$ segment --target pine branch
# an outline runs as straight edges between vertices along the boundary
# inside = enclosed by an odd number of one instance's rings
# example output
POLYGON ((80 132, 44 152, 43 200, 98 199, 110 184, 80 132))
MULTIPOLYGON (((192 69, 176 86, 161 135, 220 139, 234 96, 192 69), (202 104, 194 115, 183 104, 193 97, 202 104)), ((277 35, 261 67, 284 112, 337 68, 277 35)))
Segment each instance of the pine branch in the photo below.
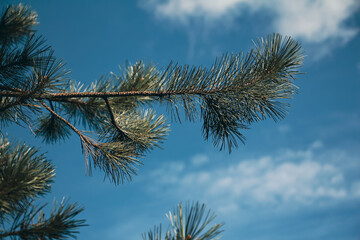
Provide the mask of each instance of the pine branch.
POLYGON ((117 126, 121 129, 120 133, 113 123, 105 120, 101 125, 100 139, 104 141, 109 143, 116 142, 123 142, 131 146, 134 152, 141 154, 153 148, 153 146, 160 147, 158 143, 163 141, 169 130, 163 115, 156 118, 154 111, 148 110, 141 113, 131 111, 129 112, 114 112, 114 121, 117 126))
POLYGON ((110 178, 110 180, 117 184, 122 182, 125 180, 131 180, 132 175, 136 174, 136 170, 135 166, 142 164, 137 158, 141 156, 132 146, 127 143, 119 142, 102 143, 96 142, 83 134, 75 127, 69 122, 54 111, 48 106, 43 102, 41 102, 44 107, 51 113, 63 122, 75 132, 80 138, 83 151, 85 155, 86 165, 88 173, 91 174, 91 164, 88 160, 89 156, 93 160, 95 169, 97 167, 104 171, 106 176, 110 178))
POLYGON ((1 46, 0 51, 0 75, 1 85, 7 87, 11 87, 25 89, 27 88, 29 83, 27 78, 31 75, 32 68, 40 68, 48 61, 53 61, 52 56, 47 55, 46 53, 50 53, 50 47, 45 45, 45 40, 41 37, 36 37, 35 35, 31 35, 26 37, 23 44, 19 45, 18 44, 12 45, 5 44, 1 46))
MULTIPOLYGON (((216 89, 211 90, 180 90, 158 91, 140 91, 118 92, 89 92, 67 93, 58 93, 38 94, 34 94, 33 98, 40 100, 63 101, 65 102, 72 98, 99 98, 122 97, 142 96, 157 97, 162 97, 172 95, 190 94, 197 95, 206 95, 225 92, 231 90, 216 89)), ((22 96, 23 92, 7 91, 0 91, 0 97, 18 97, 22 96)))
POLYGON ((74 126, 68 121, 62 117, 58 114, 52 109, 43 102, 40 103, 53 115, 64 123, 77 134, 80 138, 83 150, 84 152, 85 150, 85 156, 86 164, 87 168, 90 168, 87 158, 88 154, 90 153, 91 156, 96 156, 97 154, 95 150, 92 150, 95 148, 96 144, 90 138, 86 136, 82 133, 74 126))
POLYGON ((31 203, 25 208, 18 210, 15 215, 11 216, 12 220, 12 225, 8 231, 0 231, 0 238, 9 237, 13 239, 66 239, 69 237, 75 238, 75 234, 78 233, 77 228, 87 225, 84 220, 75 220, 74 218, 84 210, 76 205, 78 204, 68 204, 63 200, 58 207, 57 201, 54 204, 50 215, 47 219, 42 209, 46 206, 36 207, 31 207, 32 203, 31 203))
POLYGON ((20 90, 7 87, 0 89, 0 97, 8 101, 2 108, 8 108, 1 117, 4 122, 12 119, 9 114, 11 109, 18 109, 19 115, 26 112, 21 109, 39 110, 33 106, 41 104, 45 101, 55 102, 60 114, 38 118, 45 141, 57 140, 68 136, 67 128, 71 129, 80 137, 89 172, 92 171, 87 157, 93 158, 94 166, 100 168, 115 182, 121 181, 117 177, 128 179, 136 172, 135 166, 141 163, 138 158, 154 146, 158 147, 166 132, 161 124, 150 124, 163 121, 152 117, 147 119, 139 117, 138 110, 156 102, 167 104, 169 112, 179 121, 182 110, 186 120, 193 121, 199 119, 203 120, 202 132, 205 140, 212 139, 214 146, 219 146, 220 150, 227 148, 231 152, 232 148, 238 146, 238 141, 245 142, 245 138, 241 131, 249 128, 252 123, 270 118, 276 121, 286 116, 289 105, 280 100, 290 98, 298 89, 292 82, 302 62, 301 46, 291 38, 283 38, 276 33, 264 39, 258 39, 254 49, 247 54, 226 54, 217 60, 210 68, 170 65, 162 73, 150 64, 146 66, 141 62, 127 68, 121 76, 113 74, 109 77, 102 77, 86 89, 81 84, 71 83, 66 87, 64 65, 61 61, 56 63, 52 53, 48 54, 48 60, 41 64, 40 70, 35 70, 28 79, 30 83, 27 87, 20 90), (95 141, 81 133, 75 126, 79 122, 90 129, 101 140, 95 141), (61 116, 64 112, 67 116, 68 120, 61 116))
POLYGON ((64 239, 68 237, 75 237, 78 228, 86 225, 84 220, 78 220, 74 219, 83 209, 74 204, 68 204, 63 200, 59 206, 55 201, 50 217, 46 218, 43 209, 45 205, 38 207, 33 205, 34 199, 49 192, 55 174, 53 165, 45 159, 45 155, 38 155, 38 150, 34 148, 29 147, 24 144, 15 144, 11 143, 6 139, 0 138, 0 239, 6 238, 15 239, 64 239))
POLYGON ((29 147, 24 144, 10 144, 7 139, 0 138, 0 212, 8 213, 15 209, 24 205, 28 200, 38 196, 40 196, 50 191, 50 185, 53 181, 53 178, 55 174, 53 165, 48 161, 46 161, 44 155, 37 155, 38 151, 37 149, 29 147))
POLYGON ((40 103, 51 113, 66 124, 69 127, 77 134, 78 134, 80 138, 85 138, 85 136, 76 128, 69 122, 65 119, 56 113, 53 109, 48 106, 43 102, 40 103))
POLYGON ((119 134, 121 134, 121 138, 122 137, 128 138, 128 136, 121 130, 116 121, 115 118, 113 111, 110 105, 109 101, 107 97, 104 97, 104 100, 106 104, 107 109, 109 113, 111 120, 111 122, 116 129, 117 129, 119 134))
MULTIPOLYGON (((215 219, 215 214, 210 211, 206 211, 206 207, 205 204, 201 204, 198 202, 190 204, 188 203, 185 208, 185 212, 181 201, 175 210, 166 215, 170 223, 168 230, 165 235, 165 240, 190 240, 194 239, 201 240, 212 240, 219 239, 218 235, 223 231, 221 228, 224 224, 216 224, 210 227, 209 224, 215 219)), ((158 227, 154 227, 154 230, 150 230, 146 235, 145 232, 142 236, 144 240, 161 240, 161 225, 158 227)))
MULTIPOLYGON (((66 123, 51 113, 50 114, 44 115, 39 117, 38 122, 38 126, 35 135, 38 136, 43 137, 43 140, 48 143, 55 143, 60 140, 63 140, 70 136, 70 131, 69 127, 65 124, 66 123)), ((55 111, 53 103, 50 100, 50 106, 51 110, 55 111)))
POLYGON ((33 28, 37 23, 37 15, 35 11, 31 11, 29 7, 21 4, 15 6, 8 6, 2 15, 0 22, 0 44, 4 42, 9 42, 11 43, 19 41, 24 37, 34 32, 33 28))

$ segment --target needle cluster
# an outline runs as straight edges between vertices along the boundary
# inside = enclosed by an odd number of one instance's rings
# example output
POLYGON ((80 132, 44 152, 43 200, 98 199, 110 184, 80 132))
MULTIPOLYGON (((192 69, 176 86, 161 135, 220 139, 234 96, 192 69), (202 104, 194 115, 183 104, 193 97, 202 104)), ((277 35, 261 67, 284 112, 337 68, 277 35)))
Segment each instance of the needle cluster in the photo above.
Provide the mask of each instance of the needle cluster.
POLYGON ((222 223, 209 226, 212 222, 216 216, 211 210, 206 210, 206 205, 195 202, 190 204, 189 201, 183 208, 183 204, 180 202, 176 209, 166 215, 169 221, 169 225, 163 239, 161 225, 155 226, 153 230, 147 231, 149 232, 143 234, 143 240, 187 240, 215 240, 220 238, 219 235, 223 232, 222 228, 223 224, 222 223))
POLYGON ((65 239, 69 237, 75 237, 78 228, 86 225, 84 220, 78 220, 74 219, 83 209, 74 204, 69 204, 64 200, 59 204, 55 201, 49 216, 45 215, 44 209, 46 205, 34 205, 36 199, 50 191, 55 173, 54 166, 46 159, 44 155, 39 155, 37 149, 28 146, 24 144, 18 144, 10 143, 6 138, 0 138, 0 239, 6 238, 11 239, 65 239))

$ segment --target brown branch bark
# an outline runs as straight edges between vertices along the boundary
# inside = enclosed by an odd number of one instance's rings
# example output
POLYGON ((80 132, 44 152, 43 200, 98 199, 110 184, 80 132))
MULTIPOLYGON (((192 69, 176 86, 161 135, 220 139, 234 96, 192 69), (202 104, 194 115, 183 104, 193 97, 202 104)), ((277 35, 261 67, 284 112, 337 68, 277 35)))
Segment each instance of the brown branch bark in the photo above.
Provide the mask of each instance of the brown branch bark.
POLYGON ((4 237, 14 236, 19 235, 23 232, 25 232, 20 230, 18 231, 6 232, 2 234, 0 234, 0 239, 2 239, 4 237))
POLYGON ((115 117, 109 102, 107 97, 105 97, 103 98, 106 104, 111 120, 112 123, 121 134, 123 134, 123 136, 127 137, 127 136, 121 129, 116 122, 115 117))
POLYGON ((12 91, 21 92, 22 90, 22 89, 11 87, 6 86, 2 85, 0 85, 0 89, 8 90, 12 91))
POLYGON ((93 159, 95 160, 99 154, 97 151, 96 143, 95 143, 88 137, 83 134, 75 127, 68 121, 59 115, 43 102, 41 100, 41 103, 47 110, 58 118, 62 121, 74 131, 80 138, 82 146, 82 148, 85 154, 85 166, 89 174, 91 175, 91 170, 90 165, 88 161, 88 155, 90 154, 93 159))
MULTIPOLYGON (((37 94, 33 94, 33 98, 41 100, 47 100, 60 101, 60 99, 79 98, 83 98, 87 97, 90 98, 119 97, 142 96, 150 96, 159 97, 172 95, 187 94, 192 94, 199 95, 215 93, 225 91, 222 89, 213 89, 209 90, 181 90, 159 91, 139 91, 117 92, 88 92, 66 93, 57 93, 37 94)), ((22 92, 0 91, 0 97, 20 97, 25 94, 22 92)))
POLYGON ((82 141, 85 141, 87 144, 92 145, 94 144, 83 134, 74 126, 68 121, 62 117, 53 110, 43 102, 40 103, 51 113, 62 121, 68 126, 77 134, 78 134, 82 141))

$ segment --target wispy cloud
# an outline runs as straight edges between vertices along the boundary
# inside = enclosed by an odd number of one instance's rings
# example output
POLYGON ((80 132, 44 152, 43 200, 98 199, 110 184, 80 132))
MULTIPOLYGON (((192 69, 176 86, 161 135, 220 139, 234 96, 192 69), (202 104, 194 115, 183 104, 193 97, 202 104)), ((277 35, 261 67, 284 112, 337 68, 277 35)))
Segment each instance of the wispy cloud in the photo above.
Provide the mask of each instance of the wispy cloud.
POLYGON ((250 1, 246 0, 225 0, 221 1, 215 0, 167 0, 169 1, 162 2, 156 1, 157 3, 155 6, 155 11, 159 16, 164 17, 183 22, 184 23, 191 17, 198 17, 208 19, 218 19, 223 18, 226 14, 231 13, 233 14, 237 12, 232 12, 234 10, 240 5, 250 5, 251 7, 255 6, 250 1))
POLYGON ((182 162, 175 162, 165 165, 157 171, 152 173, 152 179, 157 179, 157 183, 152 186, 151 191, 161 192, 183 198, 198 199, 206 199, 214 205, 219 206, 218 211, 231 213, 245 206, 246 208, 266 206, 270 205, 275 207, 297 205, 325 204, 331 202, 352 199, 360 197, 360 179, 349 178, 348 174, 351 168, 343 166, 340 162, 349 161, 356 165, 355 157, 349 156, 341 151, 330 151, 323 148, 322 142, 316 140, 307 150, 285 150, 272 155, 251 159, 237 161, 227 166, 198 170, 188 167, 182 162))
POLYGON ((209 161, 209 157, 205 154, 197 154, 191 158, 191 161, 192 165, 197 166, 203 165, 204 164, 208 162, 209 161))
POLYGON ((359 30, 353 27, 346 26, 346 22, 355 12, 359 5, 356 0, 344 0, 340 1, 334 0, 318 0, 312 1, 308 0, 296 1, 287 1, 281 0, 278 5, 273 8, 277 13, 277 17, 275 20, 275 25, 277 30, 295 37, 303 38, 305 40, 309 42, 322 42, 332 38, 338 38, 346 42, 347 41, 356 35, 359 30))
POLYGON ((358 33, 359 29, 355 27, 347 26, 346 22, 359 8, 359 3, 355 0, 300 0, 296 1, 278 0, 271 1, 261 0, 257 1, 245 0, 225 0, 221 1, 213 0, 168 0, 166 1, 151 1, 151 8, 158 17, 170 19, 177 22, 186 23, 191 19, 205 20, 207 22, 215 21, 232 18, 239 16, 244 12, 254 12, 267 11, 273 14, 273 25, 274 31, 300 38, 307 42, 316 43, 323 42, 332 39, 339 39, 346 42, 352 38, 358 33))

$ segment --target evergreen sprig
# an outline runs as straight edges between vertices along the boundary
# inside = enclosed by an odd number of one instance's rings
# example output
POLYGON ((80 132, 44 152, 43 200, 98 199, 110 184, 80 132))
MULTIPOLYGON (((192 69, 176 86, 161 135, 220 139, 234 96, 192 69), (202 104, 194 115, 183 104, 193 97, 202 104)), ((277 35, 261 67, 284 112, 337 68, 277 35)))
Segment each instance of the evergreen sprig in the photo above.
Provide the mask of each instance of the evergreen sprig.
POLYGON ((8 231, 0 229, 0 238, 21 239, 38 239, 55 240, 68 239, 69 237, 76 238, 75 234, 78 233, 78 227, 87 226, 84 220, 78 220, 74 219, 77 215, 83 211, 83 209, 78 207, 77 204, 68 204, 63 200, 60 205, 56 202, 54 203, 50 215, 47 219, 43 210, 46 205, 40 206, 41 207, 32 206, 32 202, 25 208, 17 211, 12 217, 12 223, 8 231))
MULTIPOLYGON (((209 226, 214 219, 215 218, 215 214, 211 212, 211 210, 206 211, 206 205, 195 202, 191 204, 189 202, 185 205, 185 211, 181 202, 180 202, 177 207, 172 213, 171 210, 167 216, 170 223, 167 231, 166 231, 164 239, 167 240, 211 240, 220 239, 219 234, 224 231, 220 228, 222 228, 223 224, 214 224, 213 226, 209 226)), ((155 228, 142 235, 144 240, 162 240, 162 232, 161 225, 153 227, 155 228)))
POLYGON ((68 237, 75 237, 78 228, 86 225, 84 220, 76 220, 75 217, 84 210, 75 204, 69 204, 64 200, 59 204, 55 203, 48 218, 45 217, 44 208, 47 205, 38 206, 34 205, 34 201, 39 197, 49 192, 51 187, 55 173, 54 166, 46 159, 44 154, 39 155, 37 149, 23 144, 15 144, 10 142, 5 138, 0 138, 0 239, 6 238, 15 239, 65 239, 68 237))
POLYGON ((24 144, 17 144, 14 146, 6 139, 0 137, 0 212, 8 213, 25 205, 32 199, 38 196, 44 195, 50 191, 51 185, 55 174, 54 167, 50 162, 46 160, 44 154, 38 156, 38 151, 36 148, 32 148, 24 144))
POLYGON ((26 36, 34 32, 33 28, 37 23, 37 14, 35 11, 31 11, 29 7, 21 4, 15 6, 8 6, 3 13, 0 20, 0 41, 3 42, 5 41, 10 43, 17 42, 21 40, 26 36))

